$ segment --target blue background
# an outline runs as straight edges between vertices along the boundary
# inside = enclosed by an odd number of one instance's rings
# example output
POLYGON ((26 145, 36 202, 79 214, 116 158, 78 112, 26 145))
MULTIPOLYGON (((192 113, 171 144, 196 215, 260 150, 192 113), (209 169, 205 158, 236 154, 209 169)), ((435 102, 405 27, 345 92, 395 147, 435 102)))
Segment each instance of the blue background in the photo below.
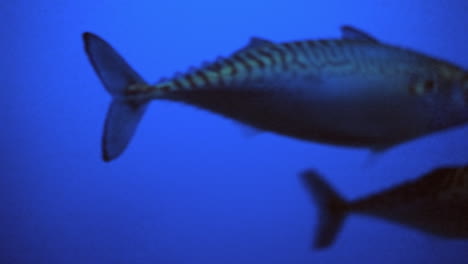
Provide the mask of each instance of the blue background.
POLYGON ((468 1, 411 0, 311 1, 302 0, 276 1, 181 1, 99 1, 20 0, 0 2, 1 61, 0 118, 1 125, 0 186, 0 263, 357 263, 468 263, 468 242, 440 239, 384 221, 358 216, 349 217, 333 248, 314 252, 310 249, 317 209, 296 174, 307 168, 316 168, 347 198, 354 199, 418 176, 438 166, 468 163, 467 128, 457 129, 411 142, 374 157, 366 150, 334 147, 292 139, 268 133, 246 138, 240 125, 216 115, 185 105, 159 101, 152 104, 128 150, 116 161, 107 164, 101 160, 100 145, 103 122, 110 98, 95 75, 84 53, 81 35, 85 30, 97 33, 107 40, 148 80, 152 81, 231 52, 245 45, 252 35, 276 41, 339 37, 339 25, 350 24, 369 32, 382 41, 408 47, 443 58, 468 68, 467 46, 468 1))

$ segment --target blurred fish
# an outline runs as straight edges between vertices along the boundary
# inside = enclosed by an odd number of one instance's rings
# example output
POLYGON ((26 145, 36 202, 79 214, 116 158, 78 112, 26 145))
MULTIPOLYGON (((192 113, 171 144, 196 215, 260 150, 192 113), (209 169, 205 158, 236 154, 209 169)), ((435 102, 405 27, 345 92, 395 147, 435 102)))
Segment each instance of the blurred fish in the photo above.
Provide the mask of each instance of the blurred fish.
POLYGON ((115 159, 125 150, 150 101, 162 99, 182 102, 215 112, 261 130, 274 132, 295 138, 345 146, 370 148, 376 150, 385 149, 408 140, 462 124, 468 121, 468 75, 462 68, 447 62, 427 56, 417 52, 381 43, 371 36, 350 26, 343 26, 342 38, 336 39, 275 43, 261 38, 252 38, 249 44, 226 58, 220 58, 215 61, 152 84, 147 84, 107 42, 92 33, 83 33, 86 52, 97 74, 112 97, 105 124, 102 144, 103 158, 106 162, 115 159))
POLYGON ((468 239, 468 167, 448 167, 434 170, 416 180, 410 181, 396 186, 384 191, 353 201, 346 201, 314 171, 304 171, 302 177, 305 184, 319 208, 319 218, 313 247, 318 248, 326 248, 333 243, 341 227, 346 216, 351 213, 367 215, 391 221, 441 237, 457 239, 468 239))

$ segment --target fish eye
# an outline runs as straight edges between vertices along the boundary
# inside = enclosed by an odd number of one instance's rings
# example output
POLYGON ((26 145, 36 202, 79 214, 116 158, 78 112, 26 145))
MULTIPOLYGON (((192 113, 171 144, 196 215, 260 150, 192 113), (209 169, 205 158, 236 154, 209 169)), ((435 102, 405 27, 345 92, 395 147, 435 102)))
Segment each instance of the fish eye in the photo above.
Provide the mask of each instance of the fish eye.
POLYGON ((434 80, 426 80, 424 83, 424 90, 425 92, 429 92, 433 91, 434 87, 435 87, 435 83, 434 80))

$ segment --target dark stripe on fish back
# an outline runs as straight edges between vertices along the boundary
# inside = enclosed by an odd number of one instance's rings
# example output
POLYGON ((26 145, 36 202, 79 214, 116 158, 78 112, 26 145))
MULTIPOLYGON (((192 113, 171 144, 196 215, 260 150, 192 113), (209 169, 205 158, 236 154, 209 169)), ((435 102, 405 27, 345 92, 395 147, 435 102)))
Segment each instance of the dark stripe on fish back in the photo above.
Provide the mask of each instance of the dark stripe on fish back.
POLYGON ((185 76, 186 81, 189 83, 191 89, 193 89, 197 87, 196 83, 194 82, 193 77, 191 74, 189 74, 185 76))
POLYGON ((243 65, 247 72, 250 73, 252 71, 252 67, 241 55, 237 54, 236 53, 233 57, 233 59, 234 59, 243 65))
POLYGON ((211 66, 207 67, 207 70, 211 71, 216 74, 217 78, 217 82, 219 83, 215 84, 219 86, 224 86, 224 79, 222 74, 223 64, 222 64, 219 59, 218 61, 212 64, 211 66))
POLYGON ((329 42, 331 41, 320 40, 319 43, 322 47, 321 50, 325 60, 326 64, 333 65, 336 60, 336 54, 333 48, 333 45, 329 42))
POLYGON ((286 51, 284 49, 274 46, 272 46, 271 49, 276 52, 278 53, 280 60, 280 64, 285 71, 288 70, 288 66, 286 60, 286 51))
POLYGON ((181 80, 175 79, 173 82, 177 89, 179 90, 183 90, 184 88, 183 84, 179 81, 181 80))
POLYGON ((310 60, 309 55, 305 48, 304 43, 304 42, 300 41, 302 42, 294 42, 293 45, 296 50, 298 54, 298 58, 297 62, 299 66, 303 69, 305 69, 309 68, 309 63, 308 63, 310 60), (301 58, 305 58, 305 62, 304 60, 301 60, 301 58))
POLYGON ((160 87, 160 90, 165 93, 167 93, 171 91, 171 86, 169 85, 164 85, 160 87))
POLYGON ((297 50, 298 48, 299 53, 300 53, 304 56, 309 59, 310 57, 308 52, 306 46, 305 42, 301 41, 299 42, 295 42, 294 44, 296 48, 297 50))
POLYGON ((218 61, 214 63, 207 68, 207 69, 212 71, 218 74, 220 74, 222 69, 223 69, 222 65, 223 66, 221 62, 218 61))
POLYGON ((289 54, 291 54, 291 58, 292 60, 295 64, 300 66, 300 68, 305 69, 307 68, 307 65, 300 61, 300 51, 297 47, 296 43, 286 43, 284 44, 285 48, 289 51, 289 54))
POLYGON ((258 67, 262 69, 266 66, 264 62, 252 53, 252 51, 247 51, 246 53, 246 57, 251 60, 255 62, 258 66, 258 67))
POLYGON ((225 61, 226 65, 228 65, 230 67, 231 71, 230 75, 233 77, 237 75, 238 71, 238 70, 234 62, 229 59, 226 59, 225 61))
POLYGON ((204 85, 208 86, 212 86, 211 85, 210 79, 207 76, 204 71, 200 70, 199 69, 196 73, 197 76, 201 78, 204 82, 204 85))
POLYGON ((321 68, 325 66, 325 59, 321 49, 319 49, 319 46, 317 42, 315 41, 307 41, 307 43, 306 43, 309 48, 310 53, 312 58, 310 61, 318 68, 321 68))
POLYGON ((296 60, 297 58, 297 53, 295 49, 292 44, 293 43, 285 43, 284 46, 292 56, 293 60, 296 60))
POLYGON ((275 58, 272 54, 271 52, 261 49, 257 51, 257 52, 265 58, 271 62, 269 63, 271 66, 275 66, 276 62, 275 58))
POLYGON ((330 54, 332 62, 333 61, 335 61, 340 60, 340 59, 342 56, 342 52, 340 49, 339 51, 337 46, 333 44, 334 45, 330 45, 328 49, 328 53, 330 54))

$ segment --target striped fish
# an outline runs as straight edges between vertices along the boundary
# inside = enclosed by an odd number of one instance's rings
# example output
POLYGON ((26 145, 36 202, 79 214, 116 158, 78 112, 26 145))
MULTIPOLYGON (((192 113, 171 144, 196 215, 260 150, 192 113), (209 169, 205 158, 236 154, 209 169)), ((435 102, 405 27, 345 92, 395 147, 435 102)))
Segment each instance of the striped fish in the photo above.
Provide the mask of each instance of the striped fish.
POLYGON ((468 122, 468 74, 460 67, 413 51, 381 43, 367 34, 349 26, 343 26, 342 38, 336 39, 290 42, 277 44, 260 38, 253 38, 248 45, 225 58, 221 58, 194 70, 151 84, 145 82, 108 43, 92 33, 83 33, 86 52, 96 72, 113 99, 106 118, 102 147, 104 161, 114 160, 125 150, 150 101, 163 99, 181 102, 212 111, 264 131, 269 131, 304 140, 347 146, 371 148, 377 150, 387 148, 408 140, 468 122))
POLYGON ((468 166, 463 167, 447 167, 434 170, 424 175, 418 179, 401 184, 384 191, 353 201, 346 201, 314 171, 305 171, 302 175, 303 181, 319 207, 319 218, 313 247, 318 249, 328 247, 333 243, 342 225, 344 219, 349 213, 366 215, 396 222, 405 226, 441 237, 455 239, 468 239, 468 166))

